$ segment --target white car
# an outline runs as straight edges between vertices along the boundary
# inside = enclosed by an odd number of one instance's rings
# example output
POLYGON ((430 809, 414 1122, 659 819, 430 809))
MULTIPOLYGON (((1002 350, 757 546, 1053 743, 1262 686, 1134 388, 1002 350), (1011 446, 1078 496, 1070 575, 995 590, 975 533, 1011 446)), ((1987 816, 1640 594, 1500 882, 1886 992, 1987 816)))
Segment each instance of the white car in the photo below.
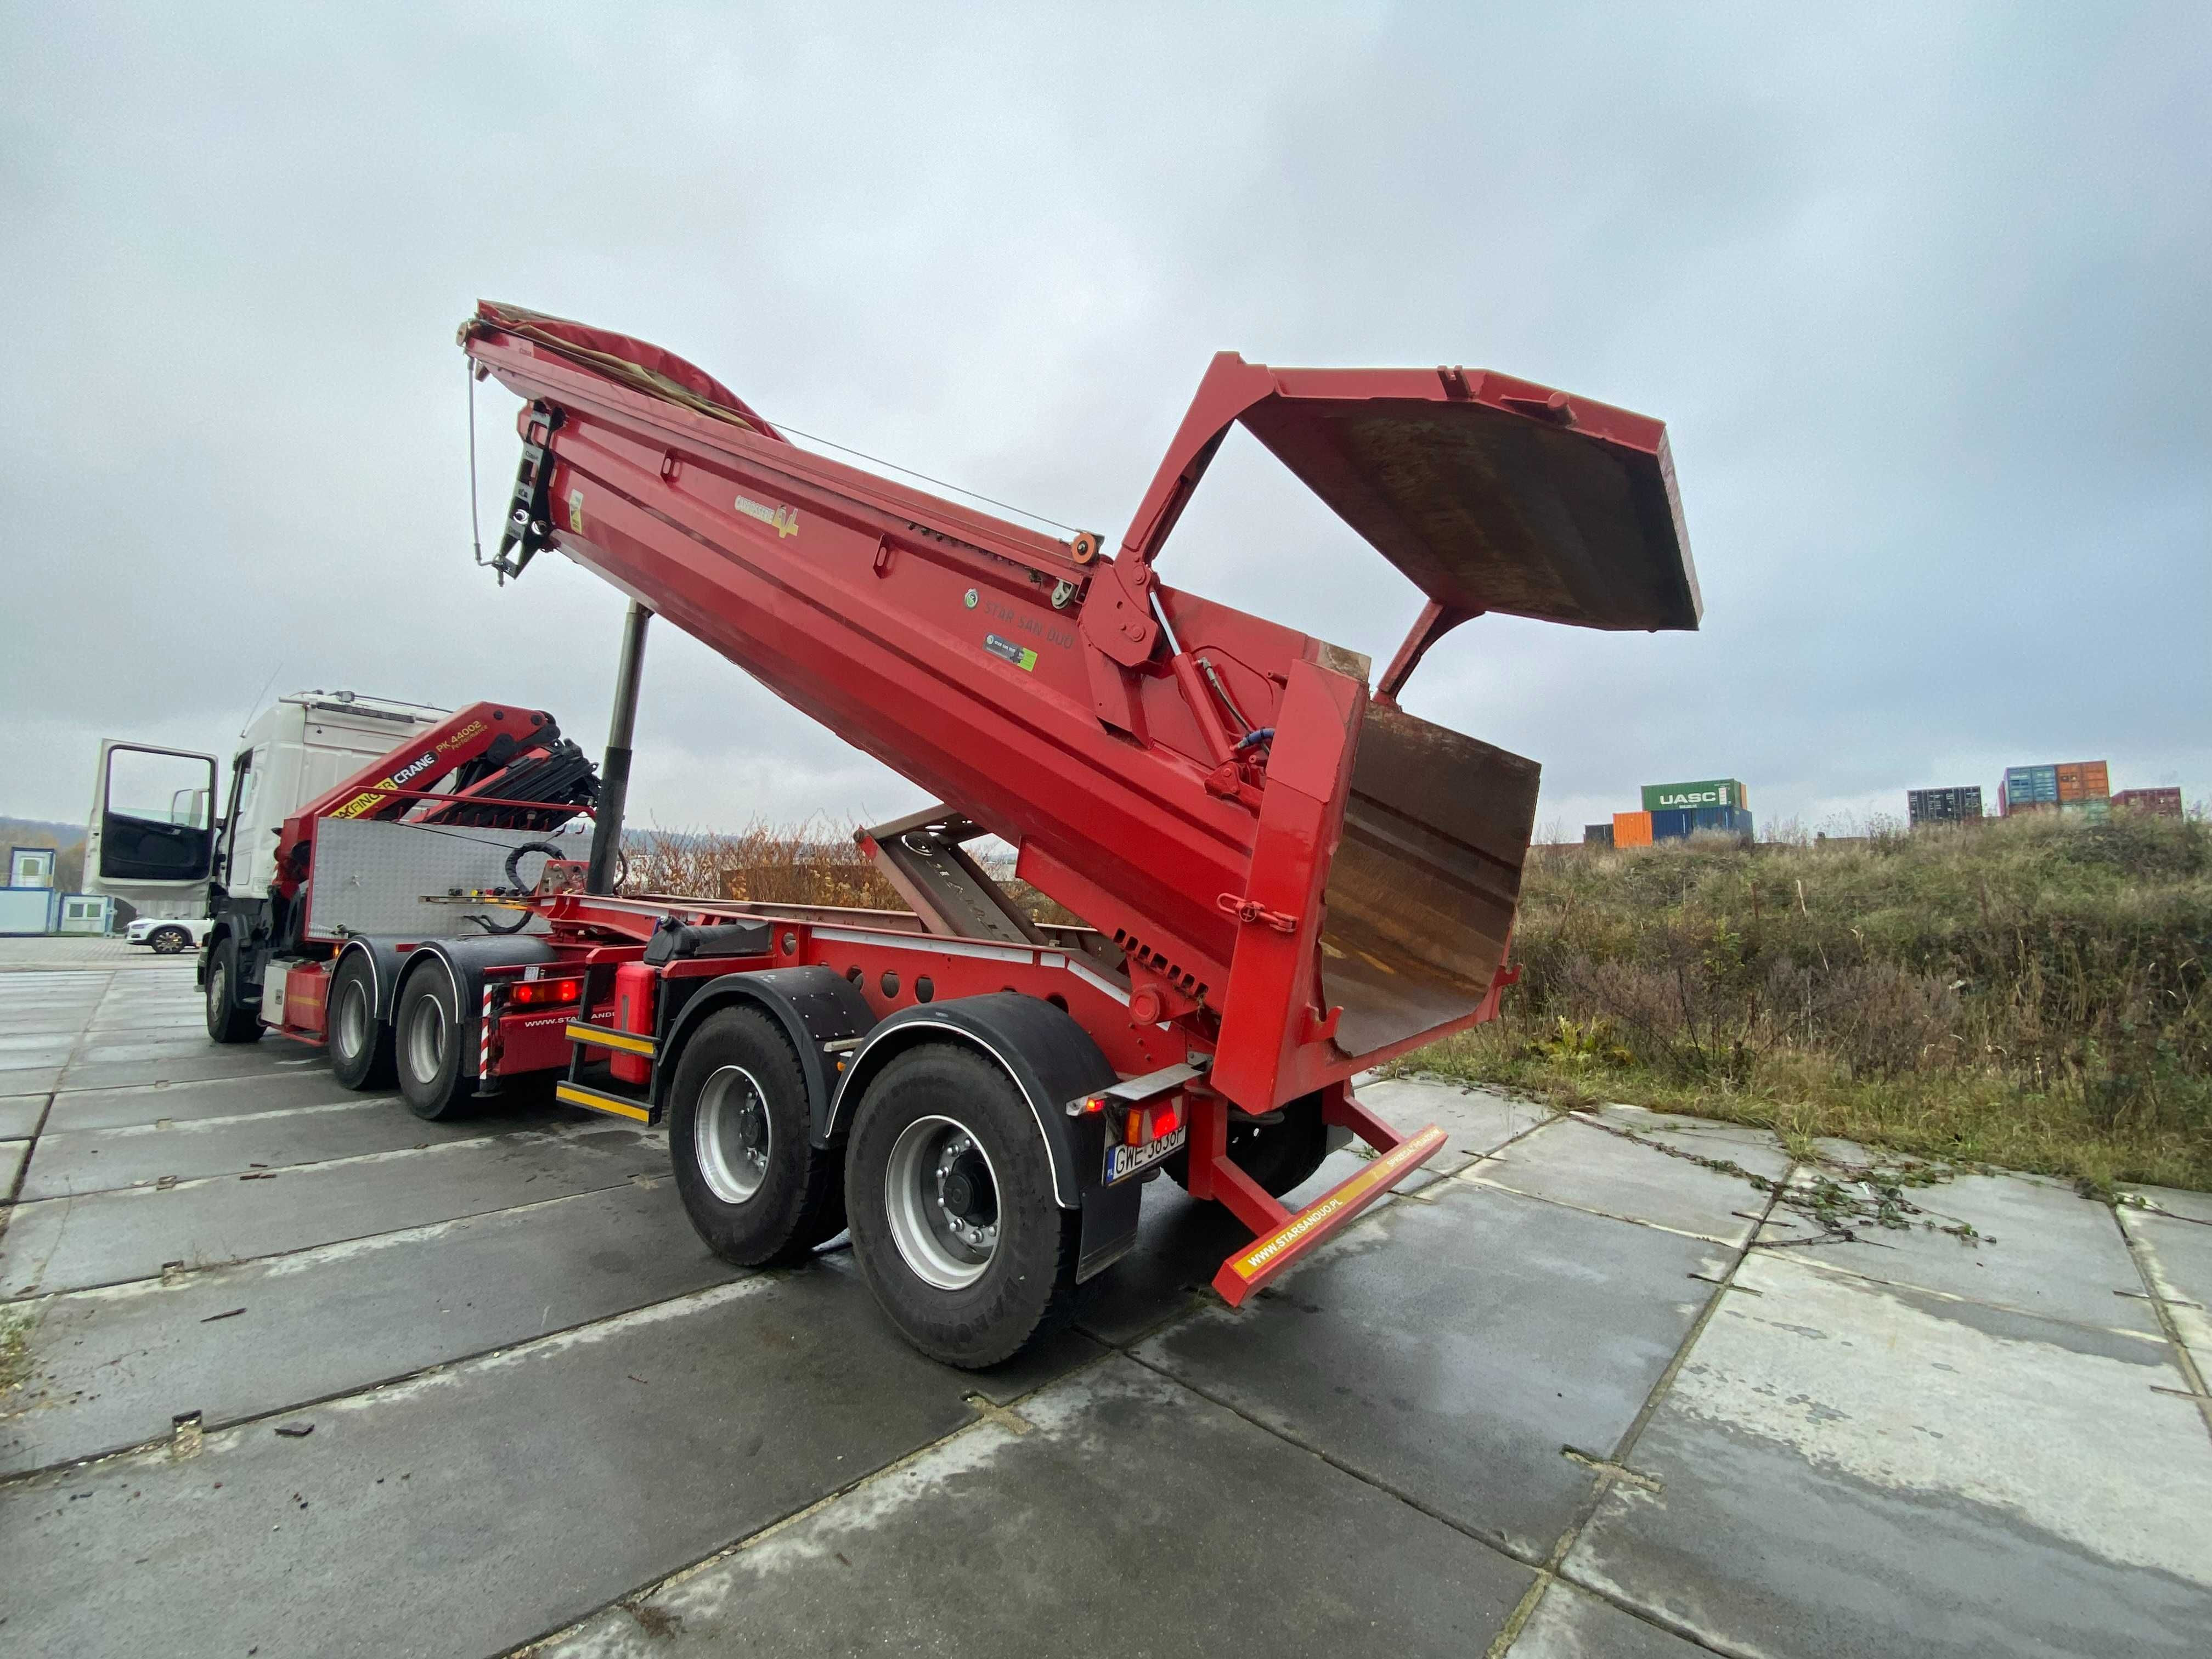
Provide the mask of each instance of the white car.
POLYGON ((156 954, 176 954, 201 946, 212 924, 211 919, 191 919, 141 917, 127 924, 125 939, 128 945, 149 946, 156 954))

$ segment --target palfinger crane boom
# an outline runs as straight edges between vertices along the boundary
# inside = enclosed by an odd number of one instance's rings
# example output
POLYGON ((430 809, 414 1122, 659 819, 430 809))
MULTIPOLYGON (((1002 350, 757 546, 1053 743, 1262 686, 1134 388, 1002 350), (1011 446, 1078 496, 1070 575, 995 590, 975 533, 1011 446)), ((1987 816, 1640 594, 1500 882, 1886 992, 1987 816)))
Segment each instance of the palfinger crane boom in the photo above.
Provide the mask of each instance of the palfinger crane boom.
MULTIPOLYGON (((1088 532, 1058 539, 803 450, 703 371, 640 340, 488 302, 460 330, 468 356, 521 398, 524 454, 498 563, 504 577, 551 547, 726 656, 795 707, 933 794, 941 805, 864 837, 919 917, 775 927, 770 960, 840 1005, 854 1035, 793 1034, 798 1047, 840 1042, 836 1079, 810 1088, 807 1139, 823 1157, 842 1157, 856 1247, 880 1298, 921 1346, 973 1364, 927 1296, 964 1294, 967 1255, 998 1261, 1014 1186, 982 1127, 947 1112, 912 1120, 959 1126, 917 1165, 897 1121, 928 1090, 898 1068, 964 1043, 988 1054, 1033 1118, 1060 1209, 1079 1215, 1070 1281, 1127 1247, 1137 1176, 1166 1158, 1194 1194, 1224 1200, 1261 1237, 1216 1280, 1237 1301, 1442 1145, 1437 1131, 1406 1140, 1360 1110, 1347 1085, 1353 1073, 1495 1013, 1537 793, 1535 763, 1403 712, 1397 692, 1437 638, 1485 611, 1614 630, 1695 628, 1700 614, 1663 428, 1649 418, 1498 374, 1458 369, 1281 369, 1218 356, 1115 551, 1088 532), (1155 562, 1230 427, 1241 423, 1423 592, 1423 615, 1376 684, 1358 654, 1161 581, 1155 562), (960 849, 986 832, 1018 848, 1018 873, 1096 930, 1040 929, 960 849), (1359 1133, 1385 1157, 1294 1217, 1273 1200, 1318 1163, 1324 1125, 1359 1133)), ((651 933, 626 1029, 653 1035, 639 1112, 671 1111, 681 1177, 684 1129, 714 1115, 673 1058, 684 1026, 673 951, 743 957, 762 941, 724 933, 771 906, 677 907, 579 895, 567 880, 541 900, 555 950, 651 933)), ((702 1227, 750 1235, 757 1200, 714 1187, 714 1151, 699 1142, 702 1227)), ((717 980, 730 997, 765 996, 764 962, 717 980)))

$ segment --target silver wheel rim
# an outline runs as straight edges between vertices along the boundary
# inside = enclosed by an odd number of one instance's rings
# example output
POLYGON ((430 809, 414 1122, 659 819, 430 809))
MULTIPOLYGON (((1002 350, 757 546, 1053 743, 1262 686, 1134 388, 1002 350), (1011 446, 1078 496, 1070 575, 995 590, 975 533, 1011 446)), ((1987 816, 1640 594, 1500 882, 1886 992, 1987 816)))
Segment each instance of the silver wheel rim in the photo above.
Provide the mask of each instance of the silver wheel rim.
POLYGON ((219 962, 209 974, 207 983, 208 1005, 211 1013, 219 1016, 228 1012, 228 969, 219 962))
POLYGON ((410 1071, 418 1082, 434 1082, 442 1066, 447 1036, 447 1018, 441 1004, 434 993, 418 1000, 409 1022, 407 1048, 410 1071))
POLYGON ((155 952, 162 954, 175 954, 182 948, 183 939, 182 935, 172 930, 164 929, 158 932, 154 937, 153 943, 155 952))
POLYGON ((696 1159, 708 1189, 720 1201, 737 1206, 753 1199, 765 1182, 775 1134, 763 1091, 750 1073, 733 1066, 719 1068, 706 1082, 694 1121, 693 1140, 696 1159))
POLYGON ((368 1021, 366 988, 358 980, 349 981, 342 995, 337 1026, 340 1052, 349 1058, 362 1054, 368 1048, 368 1021))
POLYGON ((998 1246, 1000 1186, 988 1153, 967 1127, 949 1118, 933 1115, 920 1118, 900 1133, 887 1161, 884 1186, 887 1219, 894 1242, 908 1267, 937 1290, 956 1291, 974 1285, 989 1267, 998 1246))

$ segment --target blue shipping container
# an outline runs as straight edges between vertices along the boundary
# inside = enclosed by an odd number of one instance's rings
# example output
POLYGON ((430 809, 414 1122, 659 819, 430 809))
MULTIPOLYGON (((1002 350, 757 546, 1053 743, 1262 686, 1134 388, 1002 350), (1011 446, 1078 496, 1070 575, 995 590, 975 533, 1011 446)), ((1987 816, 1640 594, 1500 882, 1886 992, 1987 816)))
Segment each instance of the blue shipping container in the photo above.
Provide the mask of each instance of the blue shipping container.
POLYGON ((1694 826, 1694 811, 1691 809, 1669 809, 1651 811, 1652 836, 1655 842, 1687 838, 1694 826))
POLYGON ((2057 769, 2055 764, 2007 768, 2005 775, 2005 793, 2008 805, 2039 803, 2055 803, 2059 799, 2057 769))

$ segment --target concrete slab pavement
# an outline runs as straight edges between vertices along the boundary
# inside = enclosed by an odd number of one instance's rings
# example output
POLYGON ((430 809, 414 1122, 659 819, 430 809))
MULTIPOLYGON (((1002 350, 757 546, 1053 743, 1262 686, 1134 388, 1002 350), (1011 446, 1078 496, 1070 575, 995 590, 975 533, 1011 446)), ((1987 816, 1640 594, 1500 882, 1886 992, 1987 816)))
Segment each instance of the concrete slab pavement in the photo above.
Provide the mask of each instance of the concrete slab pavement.
MULTIPOLYGON (((0 1035, 70 1038, 50 1109, 34 1066, 1 1074, 0 1111, 42 1182, 100 1187, 0 1209, 0 1632, 24 1652, 210 1654, 599 1652, 1340 1653, 1348 1649, 1517 1656, 2159 1651, 2207 1624, 2199 1571, 2212 1427, 2184 1338, 2206 1278, 2189 1194, 2153 1194, 2122 1214, 2051 1187, 1949 1183, 1915 1195, 1986 1231, 1978 1267, 1924 1230, 1850 1254, 1748 1238, 1785 1154, 1760 1132, 1614 1108, 1559 1122, 1527 1103, 1422 1079, 1368 1080, 1361 1098, 1401 1127, 1446 1124, 1446 1154, 1235 1316, 1203 1288, 1241 1233, 1163 1180, 1148 1188, 1138 1249, 1084 1295, 1078 1327, 996 1373, 957 1374, 921 1359, 890 1334, 841 1243, 796 1270, 749 1277, 708 1256, 682 1216, 659 1135, 508 1108, 429 1133, 398 1103, 342 1091, 315 1055, 273 1041, 204 1059, 190 973, 0 974, 0 1035)), ((1295 1200, 1359 1166, 1342 1153, 1295 1200)))

